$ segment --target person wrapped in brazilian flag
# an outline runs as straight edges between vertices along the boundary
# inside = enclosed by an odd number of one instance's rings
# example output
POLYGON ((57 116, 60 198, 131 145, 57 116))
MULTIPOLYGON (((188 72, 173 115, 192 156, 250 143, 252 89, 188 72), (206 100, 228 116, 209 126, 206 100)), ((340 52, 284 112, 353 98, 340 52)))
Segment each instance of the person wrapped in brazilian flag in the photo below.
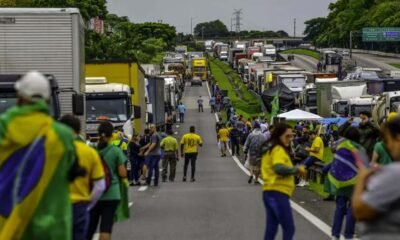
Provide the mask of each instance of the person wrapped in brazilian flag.
POLYGON ((352 239, 354 235, 356 222, 351 209, 351 198, 354 186, 356 182, 358 173, 358 169, 356 165, 354 154, 361 154, 366 156, 365 150, 363 148, 358 142, 359 138, 359 130, 354 127, 350 127, 342 132, 343 139, 338 143, 334 157, 329 167, 328 178, 330 193, 334 195, 336 200, 336 208, 333 221, 332 230, 332 239, 340 239, 342 224, 343 220, 346 219, 344 235, 346 239, 352 239))
POLYGON ((8 109, 5 113, 0 115, 0 240, 38 239, 45 240, 53 239, 68 240, 72 238, 72 214, 69 192, 69 184, 76 176, 85 174, 79 173, 80 169, 75 157, 74 140, 73 134, 70 129, 54 120, 49 114, 48 104, 50 97, 50 84, 47 78, 38 72, 29 72, 18 81, 15 86, 17 94, 17 105, 8 109))

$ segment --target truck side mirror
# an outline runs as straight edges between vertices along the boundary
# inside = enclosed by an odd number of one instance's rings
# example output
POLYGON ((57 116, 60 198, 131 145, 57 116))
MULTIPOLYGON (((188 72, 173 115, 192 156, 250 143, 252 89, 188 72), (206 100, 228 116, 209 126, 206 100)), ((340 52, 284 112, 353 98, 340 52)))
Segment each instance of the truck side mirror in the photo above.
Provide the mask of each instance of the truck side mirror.
POLYGON ((141 117, 141 107, 139 106, 134 105, 132 106, 133 108, 133 119, 140 119, 141 117))
POLYGON ((78 115, 80 116, 84 115, 84 96, 83 94, 78 94, 76 93, 72 95, 72 105, 73 113, 74 115, 78 115))

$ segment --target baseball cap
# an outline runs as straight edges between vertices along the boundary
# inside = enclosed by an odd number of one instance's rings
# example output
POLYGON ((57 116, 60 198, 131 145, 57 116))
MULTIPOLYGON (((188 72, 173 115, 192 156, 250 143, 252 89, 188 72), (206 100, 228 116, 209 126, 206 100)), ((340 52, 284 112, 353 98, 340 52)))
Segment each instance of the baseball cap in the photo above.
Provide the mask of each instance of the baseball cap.
POLYGON ((44 75, 37 71, 30 71, 27 73, 20 79, 15 83, 15 88, 18 94, 24 98, 31 101, 37 101, 41 99, 48 100, 50 97, 50 85, 49 81, 44 75))

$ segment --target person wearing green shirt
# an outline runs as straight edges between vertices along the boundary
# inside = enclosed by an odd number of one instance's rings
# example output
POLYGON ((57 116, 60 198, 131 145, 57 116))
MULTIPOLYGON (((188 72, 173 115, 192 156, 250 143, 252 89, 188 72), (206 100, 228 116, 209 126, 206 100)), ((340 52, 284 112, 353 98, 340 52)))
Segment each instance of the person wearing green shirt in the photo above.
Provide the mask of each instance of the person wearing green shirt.
POLYGON ((166 182, 167 177, 168 173, 168 164, 170 168, 169 175, 169 181, 173 182, 175 178, 176 169, 176 165, 178 160, 178 151, 179 147, 177 139, 173 137, 173 131, 171 130, 167 130, 167 132, 168 136, 163 139, 160 144, 160 146, 164 151, 164 157, 162 163, 162 182, 166 182))
POLYGON ((127 159, 121 149, 110 143, 113 136, 114 127, 110 122, 102 122, 98 128, 98 132, 100 137, 98 145, 98 150, 107 167, 108 167, 111 179, 111 184, 94 207, 90 212, 90 221, 88 235, 88 239, 92 239, 98 224, 101 220, 100 227, 100 239, 107 240, 111 239, 111 233, 114 222, 114 218, 116 211, 121 199, 120 183, 122 179, 127 177, 127 171, 125 167, 125 163, 127 159))
POLYGON ((377 164, 382 165, 387 165, 391 163, 392 163, 392 159, 389 153, 388 152, 386 147, 383 141, 380 141, 376 143, 374 147, 372 156, 371 160, 371 164, 373 165, 377 164))

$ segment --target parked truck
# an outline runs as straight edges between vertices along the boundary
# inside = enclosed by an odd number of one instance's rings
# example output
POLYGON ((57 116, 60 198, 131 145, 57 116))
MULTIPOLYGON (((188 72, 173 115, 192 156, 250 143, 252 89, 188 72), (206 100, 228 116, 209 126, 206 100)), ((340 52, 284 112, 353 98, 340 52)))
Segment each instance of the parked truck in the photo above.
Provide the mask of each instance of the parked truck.
MULTIPOLYGON (((22 75, 31 70, 37 70, 44 74, 49 78, 52 91, 50 106, 52 115, 57 118, 64 114, 69 114, 84 115, 84 67, 84 23, 81 17, 79 10, 74 8, 66 8, 62 9, 50 8, 43 9, 35 8, 0 8, 0 32, 2 33, 0 39, 0 113, 4 112, 7 108, 15 104, 16 100, 16 93, 13 85, 22 75)), ((86 126, 83 120, 82 125, 86 126)))
POLYGON ((129 120, 133 120, 141 117, 140 114, 140 109, 136 107, 132 107, 132 95, 134 94, 133 90, 129 85, 118 83, 108 83, 107 78, 105 77, 87 77, 85 90, 86 100, 86 119, 87 133, 93 140, 98 138, 97 129, 101 121, 110 121, 113 125, 115 129, 122 129, 124 124, 129 120))
POLYGON ((228 62, 231 67, 235 66, 234 65, 235 58, 236 54, 238 54, 243 53, 243 49, 237 48, 231 48, 229 49, 228 58, 228 62))
MULTIPOLYGON (((128 85, 131 90, 131 103, 128 118, 135 114, 133 117, 133 125, 135 132, 140 133, 144 131, 146 122, 144 117, 146 112, 145 89, 145 84, 144 80, 145 72, 136 60, 115 60, 103 61, 97 60, 95 61, 88 61, 85 66, 86 70, 86 77, 103 77, 107 79, 107 83, 116 83, 128 85)), ((92 131, 96 127, 97 123, 87 124, 87 130, 92 131)))
POLYGON ((219 45, 218 48, 217 55, 219 59, 223 61, 227 61, 228 59, 228 54, 229 48, 228 44, 221 44, 223 45, 219 45))
POLYGON ((191 71, 192 75, 192 78, 198 76, 196 77, 200 77, 203 81, 207 80, 207 59, 205 58, 193 58, 192 61, 191 65, 192 67, 191 71))
POLYGON ((276 47, 274 45, 270 44, 265 44, 267 45, 263 45, 261 48, 263 56, 271 57, 271 58, 275 60, 276 58, 276 47))

